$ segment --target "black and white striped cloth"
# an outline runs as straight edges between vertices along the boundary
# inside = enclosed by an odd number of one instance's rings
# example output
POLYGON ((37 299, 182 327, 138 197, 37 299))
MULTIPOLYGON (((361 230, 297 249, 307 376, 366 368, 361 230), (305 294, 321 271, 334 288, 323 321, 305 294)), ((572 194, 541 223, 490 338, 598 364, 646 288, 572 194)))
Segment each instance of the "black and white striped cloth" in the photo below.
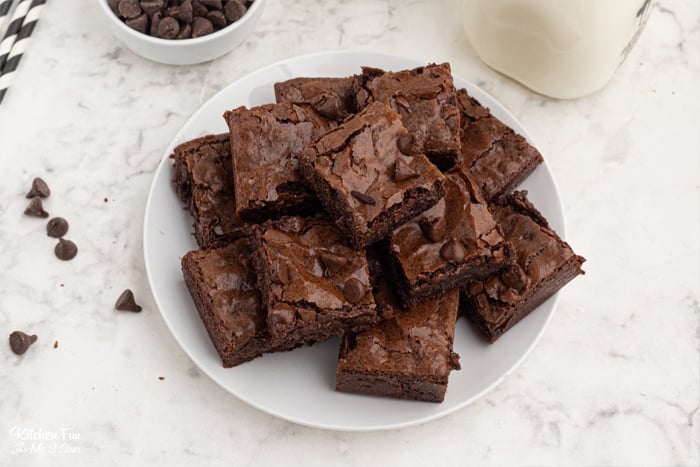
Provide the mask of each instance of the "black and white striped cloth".
POLYGON ((6 23, 9 18, 11 7, 13 3, 13 0, 0 0, 0 35, 3 35, 5 29, 6 23))
POLYGON ((18 66, 26 49, 46 0, 20 0, 15 9, 8 27, 0 44, 0 105, 13 79, 18 66))

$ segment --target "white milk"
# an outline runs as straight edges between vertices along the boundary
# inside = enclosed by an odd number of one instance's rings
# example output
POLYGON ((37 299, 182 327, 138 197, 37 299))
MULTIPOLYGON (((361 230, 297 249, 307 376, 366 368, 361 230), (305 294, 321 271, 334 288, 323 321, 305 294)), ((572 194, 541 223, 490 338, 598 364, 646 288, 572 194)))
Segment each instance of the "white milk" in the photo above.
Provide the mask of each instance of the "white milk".
POLYGON ((480 57, 493 68, 512 77, 539 93, 558 98, 577 98, 591 93, 604 86, 627 55, 642 29, 650 12, 651 0, 462 0, 462 23, 472 45, 480 57))

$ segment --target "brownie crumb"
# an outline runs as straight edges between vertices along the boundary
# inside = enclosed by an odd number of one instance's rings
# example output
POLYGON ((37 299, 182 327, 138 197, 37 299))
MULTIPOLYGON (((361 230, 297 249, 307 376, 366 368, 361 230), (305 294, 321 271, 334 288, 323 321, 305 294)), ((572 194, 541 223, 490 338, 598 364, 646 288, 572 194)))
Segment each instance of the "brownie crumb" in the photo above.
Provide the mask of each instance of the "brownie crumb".
POLYGON ((116 301, 115 306, 116 309, 122 311, 138 312, 142 311, 142 307, 135 303, 135 299, 133 293, 130 289, 125 289, 116 301))
POLYGON ((15 354, 20 355, 24 354, 27 350, 37 339, 37 335, 29 335, 21 331, 13 331, 9 336, 9 341, 11 349, 15 354))
POLYGON ((159 376, 158 379, 162 381, 165 380, 165 377, 161 376, 159 376))
POLYGON ((32 217, 46 218, 49 217, 49 213, 44 210, 42 201, 40 197, 33 197, 24 212, 25 215, 32 217))
POLYGON ((108 203, 108 199, 106 196, 104 199, 104 203, 108 203))
POLYGON ((33 180, 31 188, 29 192, 27 193, 26 198, 37 198, 35 197, 45 198, 49 197, 51 192, 46 182, 41 178, 38 177, 33 180))
POLYGON ((57 339, 54 343, 53 347, 54 349, 58 348, 58 343, 57 339))

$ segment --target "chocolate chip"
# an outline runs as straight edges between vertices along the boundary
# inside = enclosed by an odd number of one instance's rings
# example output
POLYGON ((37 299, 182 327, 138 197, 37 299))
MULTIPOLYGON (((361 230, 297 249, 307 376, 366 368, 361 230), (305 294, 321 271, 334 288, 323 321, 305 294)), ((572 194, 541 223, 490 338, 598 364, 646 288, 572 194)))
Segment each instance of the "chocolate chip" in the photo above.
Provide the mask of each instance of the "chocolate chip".
POLYGON ((121 0, 118 5, 118 10, 120 15, 125 19, 133 19, 141 15, 143 11, 137 0, 121 0))
POLYGON ((139 16, 133 19, 129 19, 125 21, 126 25, 135 30, 141 33, 146 33, 148 25, 148 17, 145 12, 139 16))
POLYGON ((9 336, 9 341, 11 349, 15 354, 20 355, 24 354, 27 350, 37 339, 37 335, 29 335, 21 331, 13 331, 9 336))
POLYGON ((410 106, 409 102, 406 98, 405 96, 399 95, 394 98, 394 102, 399 106, 408 111, 410 110, 410 106))
POLYGON ((444 236, 446 228, 446 222, 444 217, 430 218, 432 219, 425 218, 419 219, 419 225, 422 231, 427 238, 433 242, 437 242, 442 240, 444 236))
POLYGON ((192 37, 195 38, 203 36, 212 33, 214 30, 212 23, 207 19, 202 17, 198 17, 193 20, 192 26, 192 37))
POLYGON ((376 203, 375 199, 371 196, 367 194, 354 190, 352 190, 350 194, 361 202, 365 204, 371 205, 375 205, 376 203))
POLYGON ((36 177, 32 182, 31 190, 27 193, 26 198, 36 198, 34 197, 46 198, 50 196, 50 190, 46 182, 42 178, 36 177))
POLYGON ((236 0, 229 0, 226 4, 223 11, 226 17, 230 22, 234 22, 238 20, 245 14, 247 10, 245 6, 236 0))
POLYGON ((115 14, 115 15, 119 15, 118 9, 118 5, 120 1, 121 0, 107 0, 108 5, 110 8, 115 14))
POLYGON ((160 11, 155 13, 154 14, 151 19, 151 25, 149 33, 152 36, 158 37, 158 29, 160 22, 162 18, 162 14, 160 11))
POLYGON ((56 257, 64 261, 72 260, 76 256, 78 251, 77 247, 74 242, 59 237, 59 241, 54 250, 56 257))
POLYGON ((455 239, 451 239, 443 245, 440 251, 440 256, 445 260, 451 262, 455 262, 463 260, 466 256, 466 252, 464 247, 461 242, 455 239))
POLYGON ((49 217, 49 213, 43 209, 43 204, 40 197, 35 197, 37 198, 32 198, 29 204, 23 213, 28 216, 35 217, 45 218, 49 217))
POLYGON ((159 22, 157 29, 157 36, 164 39, 174 39, 178 34, 180 29, 178 21, 174 18, 170 17, 163 17, 159 22))
POLYGON ((220 29, 224 27, 228 24, 225 16, 222 11, 211 11, 207 13, 206 18, 211 22, 215 29, 220 29))
POLYGON ((530 281, 529 277, 526 275, 524 270, 518 265, 514 264, 506 269, 501 275, 501 279, 504 284, 509 287, 517 291, 521 291, 524 288, 529 285, 530 281))
POLYGON ((47 235, 51 237, 58 238, 62 237, 68 232, 69 226, 68 222, 64 218, 60 217, 55 217, 48 221, 47 226, 47 235))
POLYGON ((357 105, 359 108, 363 108, 369 104, 370 102, 371 104, 371 98, 369 92, 364 88, 360 88, 357 92, 355 97, 357 105))
POLYGON ((221 0, 199 0, 200 3, 204 6, 211 10, 221 10, 222 8, 222 4, 221 0))
POLYGON ((348 263, 348 259, 330 252, 321 252, 319 255, 319 259, 325 268, 324 272, 324 276, 329 277, 334 275, 344 266, 348 263))
POLYGON ((352 304, 356 304, 362 301, 363 297, 367 294, 368 287, 357 278, 351 277, 345 282, 343 291, 345 296, 346 300, 352 304))
POLYGON ((150 17, 157 13, 161 11, 164 6, 164 0, 146 0, 139 3, 144 12, 150 17))
POLYGON ((122 293, 118 298, 115 304, 115 308, 118 310, 123 311, 138 312, 142 311, 142 307, 135 303, 135 299, 133 293, 130 289, 125 289, 122 293))
POLYGON ((192 29, 191 25, 187 24, 185 24, 181 29, 177 36, 177 39, 186 39, 191 37, 192 33, 192 29))
POLYGON ((343 107, 343 103, 340 97, 334 93, 322 94, 314 99, 311 103, 312 108, 318 113, 329 120, 338 120, 341 115, 341 110, 343 107))
POLYGON ((404 160, 400 158, 395 162, 392 177, 394 181, 399 182, 404 181, 417 176, 419 174, 404 160))
POLYGON ((411 155, 412 145, 413 147, 414 138, 412 134, 405 134, 400 136, 397 140, 397 146, 400 152, 406 155, 411 155))
POLYGON ((196 17, 200 17, 204 16, 208 13, 208 9, 197 0, 193 0, 193 15, 196 17))
POLYGON ((168 15, 180 20, 187 24, 192 23, 193 19, 193 8, 191 0, 184 0, 179 6, 172 7, 167 10, 168 15))

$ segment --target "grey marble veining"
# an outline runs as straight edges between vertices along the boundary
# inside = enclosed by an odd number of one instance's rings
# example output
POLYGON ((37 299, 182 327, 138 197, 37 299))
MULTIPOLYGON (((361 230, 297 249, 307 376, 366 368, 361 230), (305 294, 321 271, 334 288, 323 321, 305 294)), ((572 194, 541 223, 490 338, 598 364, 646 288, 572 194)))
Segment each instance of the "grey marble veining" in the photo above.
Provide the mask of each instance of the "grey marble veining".
POLYGON ((254 35, 236 50, 215 62, 189 67, 170 67, 149 62, 132 54, 110 34, 94 2, 49 2, 15 81, 0 110, 0 338, 19 328, 39 335, 39 341, 20 359, 0 341, 0 464, 5 465, 413 465, 700 465, 700 56, 700 4, 694 1, 660 0, 655 5, 644 33, 624 64, 603 91, 576 101, 554 101, 530 92, 480 63, 459 27, 458 0, 303 0, 292 2, 270 0, 254 35), (543 152, 557 180, 567 219, 567 240, 587 259, 585 275, 566 287, 547 331, 525 362, 499 386, 465 409, 426 425, 379 433, 339 433, 301 427, 269 416, 235 399, 200 372, 171 337, 150 295, 142 258, 142 223, 147 190, 165 148, 190 115, 221 88, 249 72, 292 55, 338 49, 371 50, 413 57, 425 61, 450 61, 454 72, 480 86, 502 103, 524 124, 543 152), (35 175, 44 177, 53 190, 45 209, 70 221, 69 237, 81 249, 75 261, 63 263, 53 257, 54 240, 45 235, 45 221, 22 216, 27 200, 23 197, 35 175), (79 452, 49 453, 18 452, 17 429, 80 435, 66 444, 79 452), (114 300, 125 287, 132 288, 144 310, 140 315, 113 311, 114 300))

